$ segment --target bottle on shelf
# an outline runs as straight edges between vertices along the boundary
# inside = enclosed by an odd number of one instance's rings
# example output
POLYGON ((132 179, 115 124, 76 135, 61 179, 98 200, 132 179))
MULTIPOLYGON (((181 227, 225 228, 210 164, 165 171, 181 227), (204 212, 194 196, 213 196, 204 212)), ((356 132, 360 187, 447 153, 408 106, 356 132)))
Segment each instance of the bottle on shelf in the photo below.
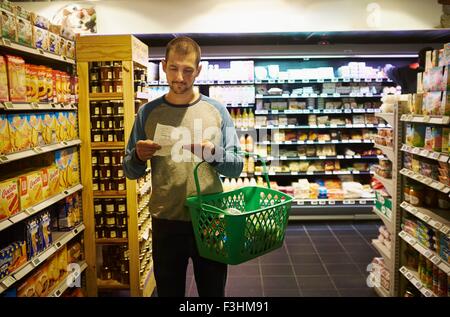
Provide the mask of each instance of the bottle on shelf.
POLYGON ((242 119, 242 128, 248 128, 249 124, 247 109, 245 109, 243 110, 242 119))
POLYGON ((231 115, 232 122, 233 120, 234 125, 236 125, 236 115, 234 109, 232 109, 231 112, 230 117, 231 115))
POLYGON ((236 186, 237 184, 237 188, 239 188, 243 187, 244 184, 243 183, 242 178, 238 178, 237 182, 236 186))
POLYGON ((255 164, 254 159, 251 155, 248 159, 247 164, 247 172, 250 173, 254 173, 255 169, 255 164))
POLYGON ((250 135, 248 135, 246 139, 246 145, 245 147, 247 152, 253 152, 254 148, 254 141, 252 136, 250 135))
POLYGON ((251 109, 249 110, 248 119, 248 127, 250 128, 254 128, 255 126, 255 118, 253 112, 253 110, 251 109))
POLYGON ((236 189, 237 185, 236 180, 235 178, 232 178, 230 182, 230 186, 231 190, 232 190, 236 189))
POLYGON ((242 127, 242 116, 240 110, 241 109, 238 109, 236 114, 235 117, 235 126, 237 129, 241 129, 242 127))
POLYGON ((223 183, 223 188, 224 192, 230 191, 231 189, 230 181, 229 178, 225 178, 225 179, 223 183))
POLYGON ((250 181, 249 178, 244 178, 243 185, 244 186, 249 186, 250 185, 250 181))
POLYGON ((246 149, 246 139, 245 135, 241 135, 240 138, 240 144, 241 150, 245 151, 246 149))

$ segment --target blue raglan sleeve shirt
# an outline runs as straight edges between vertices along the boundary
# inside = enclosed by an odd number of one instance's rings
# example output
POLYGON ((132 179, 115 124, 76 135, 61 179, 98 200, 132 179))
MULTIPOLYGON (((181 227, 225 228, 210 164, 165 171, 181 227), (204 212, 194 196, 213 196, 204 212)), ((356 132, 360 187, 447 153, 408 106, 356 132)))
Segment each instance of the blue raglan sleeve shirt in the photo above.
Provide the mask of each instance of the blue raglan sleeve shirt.
POLYGON ((135 147, 137 142, 141 140, 146 140, 146 135, 144 127, 145 125, 145 119, 143 115, 143 111, 144 107, 141 107, 138 112, 133 126, 132 132, 129 139, 125 153, 125 156, 123 160, 123 167, 125 175, 130 179, 136 179, 145 175, 145 173, 147 166, 146 162, 144 162, 137 158, 136 153, 135 147))

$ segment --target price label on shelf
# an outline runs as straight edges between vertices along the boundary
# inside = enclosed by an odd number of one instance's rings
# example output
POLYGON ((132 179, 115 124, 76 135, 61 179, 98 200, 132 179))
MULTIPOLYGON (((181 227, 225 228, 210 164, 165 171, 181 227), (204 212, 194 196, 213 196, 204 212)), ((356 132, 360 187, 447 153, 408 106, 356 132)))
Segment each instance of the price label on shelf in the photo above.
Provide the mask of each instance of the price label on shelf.
POLYGON ((41 263, 41 260, 38 258, 36 258, 32 260, 32 264, 36 267, 37 266, 41 263))
POLYGON ((333 97, 340 97, 341 96, 340 93, 333 93, 333 97))
POLYGON ((422 288, 422 283, 415 278, 412 278, 411 281, 412 284, 418 289, 422 288))
POLYGON ((382 128, 386 127, 386 124, 382 123, 380 123, 380 125, 379 123, 377 127, 382 128))
POLYGON ((305 144, 305 141, 299 140, 298 142, 297 140, 297 144, 305 144))
POLYGON ((441 232, 447 235, 449 233, 450 229, 448 226, 444 225, 443 225, 440 230, 441 232))
POLYGON ((414 148, 412 151, 413 154, 419 154, 421 150, 420 148, 414 148))
POLYGON ((342 143, 349 143, 349 140, 347 139, 345 139, 340 142, 342 143))
POLYGON ((309 83, 310 82, 309 79, 304 79, 303 78, 302 83, 309 83))
POLYGON ((320 200, 319 203, 319 205, 326 205, 326 201, 322 200, 320 200))
POLYGON ((406 277, 409 281, 410 280, 414 277, 413 276, 408 270, 406 273, 406 277))
POLYGON ((318 128, 326 128, 326 125, 324 124, 320 124, 319 123, 318 128))
POLYGON ((342 155, 337 155, 337 159, 344 159, 344 156, 342 155))
POLYGON ((280 156, 280 160, 287 160, 287 156, 280 156))
POLYGON ((289 78, 288 83, 295 83, 295 80, 291 79, 290 80, 289 78))
POLYGON ((317 78, 317 82, 320 83, 324 83, 324 79, 323 78, 319 78, 318 80, 317 78))
POLYGON ((282 96, 282 98, 288 98, 292 96, 289 94, 283 93, 282 96))
POLYGON ((314 141, 308 140, 305 142, 308 144, 314 144, 314 141))
POLYGON ((436 256, 432 256, 430 259, 432 263, 434 263, 436 265, 441 262, 439 258, 436 256))
POLYGON ((318 201, 316 200, 312 200, 311 203, 311 205, 318 205, 318 201))
POLYGON ((321 92, 320 97, 328 97, 328 94, 326 93, 322 93, 321 92))
POLYGON ((365 77, 364 82, 372 82, 372 79, 370 78, 366 78, 365 77))
POLYGON ((367 204, 367 200, 359 200, 359 203, 363 205, 366 205, 367 204))
POLYGON ((350 109, 344 109, 344 113, 352 113, 352 110, 350 109))
POLYGON ((407 235, 407 233, 403 231, 402 230, 399 234, 399 235, 401 238, 405 238, 407 235))
POLYGON ((277 174, 273 171, 269 171, 269 173, 268 174, 272 176, 276 175, 277 174))
POLYGON ((298 200, 297 203, 297 205, 304 205, 304 201, 300 200, 298 200))
POLYGON ((430 250, 426 250, 424 253, 424 256, 428 258, 430 258, 434 255, 433 254, 430 250))
POLYGON ((422 150, 421 150, 419 154, 422 156, 428 157, 427 156, 429 155, 429 151, 425 149, 424 149, 422 150))
POLYGON ((315 98, 319 97, 318 96, 316 93, 312 93, 311 95, 310 93, 310 97, 315 98))
POLYGON ((331 143, 334 144, 338 144, 339 142, 339 140, 331 140, 331 143))
POLYGON ((351 97, 355 97, 358 95, 356 93, 352 92, 351 92, 349 96, 351 97))
POLYGON ((409 149, 409 147, 405 144, 403 144, 401 150, 404 151, 408 151, 409 149))
POLYGON ((360 171, 354 170, 356 171, 351 172, 354 174, 360 174, 360 171))
POLYGON ((400 268, 400 272, 403 274, 406 274, 408 271, 404 266, 400 268))
POLYGON ((423 295, 426 297, 434 297, 433 293, 429 290, 428 289, 424 289, 423 291, 423 295))
POLYGON ((292 144, 292 141, 286 141, 283 143, 288 144, 292 144))
POLYGON ((306 175, 314 175, 314 172, 308 171, 307 173, 306 171, 306 175))
POLYGON ((281 79, 279 79, 278 82, 280 84, 284 84, 285 82, 285 80, 281 79))
POLYGON ((436 160, 439 159, 440 155, 441 154, 437 152, 433 152, 431 155, 431 158, 436 160))
POLYGON ((440 154, 439 160, 440 162, 444 162, 445 163, 449 161, 449 156, 442 154, 441 156, 440 154))
POLYGON ((433 227, 437 229, 438 230, 442 227, 442 223, 439 222, 432 219, 429 219, 428 223, 433 227))
POLYGON ((336 204, 335 200, 329 200, 328 203, 330 205, 335 205, 336 204))
POLYGON ((347 205, 354 205, 356 203, 355 200, 344 200, 343 203, 347 205))
POLYGON ((255 84, 260 84, 263 82, 260 80, 255 80, 255 84))
POLYGON ((332 175, 332 171, 325 171, 325 175, 332 175))
POLYGON ((298 175, 300 173, 296 172, 291 172, 291 175, 298 175))
POLYGON ((299 159, 302 160, 307 160, 307 156, 300 156, 299 159))
POLYGON ((8 288, 16 282, 16 280, 11 276, 7 276, 2 282, 3 285, 8 288))
POLYGON ((230 84, 237 84, 237 81, 235 80, 230 80, 230 84))
POLYGON ((332 77, 331 82, 339 82, 339 79, 337 78, 333 78, 332 77))

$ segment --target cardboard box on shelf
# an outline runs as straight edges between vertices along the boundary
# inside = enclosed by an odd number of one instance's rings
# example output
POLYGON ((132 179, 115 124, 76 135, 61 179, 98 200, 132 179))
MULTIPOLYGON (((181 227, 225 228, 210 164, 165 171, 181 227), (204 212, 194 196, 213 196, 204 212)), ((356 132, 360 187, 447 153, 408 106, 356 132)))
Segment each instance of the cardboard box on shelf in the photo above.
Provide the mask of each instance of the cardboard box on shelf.
POLYGON ((28 149, 31 147, 31 128, 29 124, 28 117, 27 115, 19 114, 11 114, 7 116, 9 125, 10 133, 10 137, 12 145, 12 151, 16 152, 28 149))
POLYGON ((446 153, 450 153, 450 128, 443 128, 442 131, 442 141, 441 152, 446 153))
POLYGON ((27 115, 27 117, 28 121, 31 128, 31 147, 36 147, 45 145, 45 142, 43 134, 44 134, 43 118, 43 114, 39 113, 31 113, 27 115))
POLYGON ((9 97, 10 101, 26 102, 27 98, 26 89, 26 73, 25 62, 23 58, 16 56, 10 55, 6 55, 7 71, 8 75, 9 97))
POLYGON ((58 142, 57 133, 58 126, 56 116, 56 114, 52 112, 46 112, 43 117, 44 139, 46 144, 53 144, 57 142, 58 142))
POLYGON ((7 119, 7 116, 3 114, 0 114, 0 155, 8 154, 8 153, 12 152, 12 145, 10 137, 10 132, 9 123, 7 119))
POLYGON ((69 127, 68 118, 65 112, 57 112, 57 121, 58 125, 57 136, 58 141, 64 141, 68 139, 68 131, 69 127))
POLYGON ((49 36, 48 31, 42 28, 35 26, 33 26, 32 31, 33 29, 32 36, 32 43, 34 47, 42 49, 46 51, 50 50, 49 49, 49 36))
POLYGON ((0 101, 9 101, 8 82, 7 70, 7 66, 5 58, 1 55, 0 56, 0 101))
POLYGON ((44 199, 50 198, 51 197, 60 193, 59 173, 59 169, 54 165, 53 165, 46 168, 42 169, 43 181, 43 193, 44 199))
POLYGON ((439 151, 441 150, 442 142, 442 131, 440 127, 434 127, 428 126, 426 127, 425 136, 425 143, 424 148, 430 151, 439 151))
POLYGON ((69 148, 59 151, 55 152, 55 163, 59 170, 60 176, 60 184, 61 188, 67 188, 79 184, 79 160, 78 153, 75 147, 69 148))
POLYGON ((39 203, 43 200, 43 187, 42 176, 41 171, 34 171, 18 177, 20 189, 19 191, 20 197, 20 204, 22 210, 32 206, 39 203))
POLYGON ((8 7, 4 5, 6 3, 2 1, 0 3, 0 23, 1 37, 4 38, 8 39, 12 41, 16 41, 17 37, 17 32, 15 20, 15 17, 12 11, 11 7, 8 11, 8 7))
POLYGON ((30 21, 20 16, 16 16, 15 25, 16 23, 17 37, 17 42, 20 44, 28 46, 32 46, 32 25, 30 21))
POLYGON ((19 194, 19 187, 17 178, 14 178, 6 180, 0 182, 0 219, 3 219, 13 215, 20 211, 19 194))

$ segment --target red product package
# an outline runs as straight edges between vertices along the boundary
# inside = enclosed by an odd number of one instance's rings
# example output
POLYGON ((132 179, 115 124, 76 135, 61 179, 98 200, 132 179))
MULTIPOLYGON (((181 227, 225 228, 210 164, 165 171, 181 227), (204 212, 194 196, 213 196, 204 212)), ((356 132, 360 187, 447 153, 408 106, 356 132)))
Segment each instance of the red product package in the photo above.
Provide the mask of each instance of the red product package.
POLYGON ((6 55, 7 66, 8 72, 8 76, 9 96, 11 101, 15 101, 26 102, 27 100, 26 70, 25 63, 24 59, 18 56, 6 55))

